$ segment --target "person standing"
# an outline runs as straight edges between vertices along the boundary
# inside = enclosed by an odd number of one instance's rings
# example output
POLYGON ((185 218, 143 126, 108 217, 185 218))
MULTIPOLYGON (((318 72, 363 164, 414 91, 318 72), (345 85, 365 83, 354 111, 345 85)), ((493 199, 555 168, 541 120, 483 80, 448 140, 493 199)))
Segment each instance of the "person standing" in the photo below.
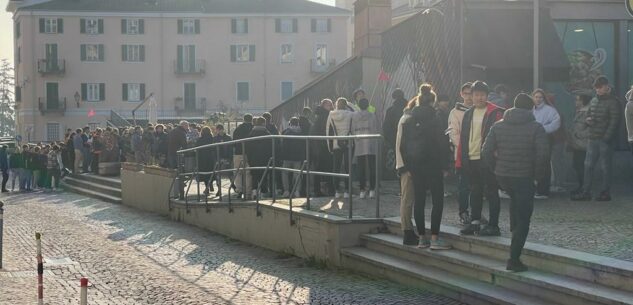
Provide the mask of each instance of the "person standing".
POLYGON ((82 165, 84 174, 89 172, 89 168, 92 161, 91 146, 92 140, 92 136, 89 125, 83 128, 83 132, 81 136, 83 140, 83 165, 82 165))
POLYGON ((15 182, 17 178, 18 184, 18 190, 20 189, 20 185, 22 170, 21 171, 23 160, 22 155, 20 152, 20 148, 16 147, 10 155, 9 158, 9 167, 11 182, 11 192, 15 191, 15 182))
MULTIPOLYGON (((217 167, 221 170, 227 169, 233 157, 233 147, 225 145, 220 147, 219 148, 219 159, 215 161, 220 163, 217 167)), ((217 124, 215 127, 216 133, 213 139, 213 143, 219 143, 231 141, 233 139, 228 135, 226 133, 223 124, 217 124)), ((218 190, 215 197, 221 196, 221 190, 220 192, 222 174, 219 173, 211 177, 210 186, 210 190, 213 191, 213 185, 214 179, 218 190)), ((218 154, 217 149, 213 151, 217 159, 218 154)))
POLYGON ((627 93, 625 97, 626 97, 627 102, 625 110, 625 117, 627 130, 628 140, 631 150, 632 154, 633 152, 633 85, 630 90, 627 93))
POLYGON ((64 167, 60 151, 59 146, 53 145, 50 151, 47 155, 47 164, 48 176, 47 180, 48 180, 53 191, 55 191, 59 185, 61 177, 61 171, 64 167))
MULTIPOLYGON (((458 102, 449 114, 448 121, 448 134, 454 150, 455 152, 455 162, 457 162, 458 154, 457 155, 463 119, 466 111, 472 107, 472 90, 471 92, 472 83, 468 82, 461 86, 460 95, 463 101, 462 104, 458 102)), ((468 208, 470 203, 469 197, 470 191, 469 186, 468 175, 461 169, 456 167, 456 173, 458 180, 458 193, 459 213, 460 223, 464 225, 470 224, 471 220, 468 208)))
POLYGON ((419 245, 419 238, 414 231, 414 227, 412 222, 413 208, 415 202, 414 191, 414 186, 411 172, 405 169, 404 161, 402 153, 402 135, 404 122, 406 122, 411 116, 412 109, 417 105, 419 99, 415 98, 403 109, 403 114, 398 123, 395 146, 396 171, 400 179, 400 204, 401 226, 403 233, 403 245, 419 245))
POLYGON ((302 114, 299 118, 299 125, 301 129, 301 134, 305 136, 309 135, 312 125, 313 118, 313 114, 311 108, 307 107, 303 107, 302 114))
POLYGON ((506 111, 502 120, 492 126, 483 146, 481 154, 482 158, 488 167, 493 170, 500 185, 510 196, 510 224, 512 235, 510 250, 510 257, 507 263, 507 270, 518 272, 526 271, 527 267, 521 262, 520 257, 523 248, 529 231, 530 219, 533 212, 533 205, 535 189, 533 181, 545 176, 548 170, 549 148, 548 138, 543 124, 536 121, 532 112, 534 105, 532 99, 529 95, 522 93, 515 97, 514 107, 506 111))
MULTIPOLYGON (((310 141, 311 167, 317 171, 324 172, 332 172, 333 164, 333 159, 328 146, 328 141, 324 140, 315 140, 310 141)), ((315 110, 315 119, 310 131, 309 135, 314 136, 326 136, 327 122, 330 112, 333 108, 333 102, 329 99, 324 99, 315 110)), ((320 197, 324 196, 321 186, 322 181, 326 183, 326 196, 333 196, 335 193, 334 183, 332 177, 326 177, 318 175, 312 176, 314 193, 316 197, 320 197)))
MULTIPOLYGON (((350 135, 351 131, 353 112, 348 109, 348 103, 346 99, 341 97, 337 99, 336 106, 336 110, 330 112, 328 118, 326 126, 326 136, 346 136, 350 135)), ((328 147, 333 156, 334 172, 339 173, 348 174, 348 168, 350 164, 349 155, 349 152, 351 140, 333 140, 328 142, 328 147)), ((345 189, 342 194, 338 190, 341 178, 335 179, 335 198, 349 198, 349 179, 344 179, 345 189)))
POLYGON ((8 171, 9 169, 8 163, 9 163, 7 152, 7 147, 8 146, 4 145, 0 148, 0 170, 2 173, 2 177, 1 192, 4 193, 8 192, 7 188, 6 190, 6 185, 8 181, 9 177, 8 171))
POLYGON ((619 121, 619 103, 615 96, 611 95, 611 90, 608 80, 605 76, 599 76, 594 82, 593 86, 597 95, 590 103, 587 121, 590 133, 585 164, 583 192, 574 195, 571 199, 575 201, 588 201, 592 199, 592 186, 594 170, 596 163, 600 160, 602 175, 602 189, 595 201, 610 201, 611 197, 610 193, 611 179, 612 160, 615 143, 614 139, 619 121))
MULTIPOLYGON (((533 112, 536 122, 540 123, 544 128, 549 138, 550 144, 554 144, 554 135, 561 127, 561 119, 557 110, 547 102, 545 91, 541 89, 537 89, 532 92, 533 106, 533 112)), ((537 181, 535 199, 547 199, 550 193, 551 175, 551 159, 553 151, 550 151, 545 174, 541 179, 537 181)), ((553 145, 549 147, 553 149, 553 145)))
POLYGON ((400 147, 403 164, 399 171, 400 173, 409 172, 413 180, 414 195, 415 201, 414 213, 419 239, 419 248, 425 248, 429 247, 433 250, 443 250, 450 249, 451 245, 439 238, 439 232, 443 211, 444 190, 443 177, 448 171, 450 156, 448 139, 445 135, 444 125, 433 106, 436 101, 436 95, 429 84, 424 84, 420 86, 418 98, 418 105, 412 108, 410 115, 406 118, 402 125, 400 147), (433 206, 431 216, 431 238, 429 242, 425 234, 425 206, 427 191, 431 192, 433 206))
POLYGON ((460 136, 460 144, 458 148, 458 156, 455 167, 463 169, 467 173, 470 184, 470 203, 472 207, 471 223, 459 232, 465 235, 500 236, 500 231, 498 225, 498 221, 500 210, 500 200, 498 191, 499 187, 494 174, 481 160, 481 148, 493 124, 502 118, 504 110, 488 101, 489 86, 482 81, 477 81, 472 84, 473 107, 465 111, 460 136), (489 223, 481 229, 481 215, 484 193, 489 203, 489 223))
MULTIPOLYGON (((214 148, 203 148, 197 151, 197 172, 204 172, 204 174, 200 174, 198 178, 198 184, 201 180, 204 184, 205 188, 203 194, 208 197, 212 188, 211 181, 212 174, 206 172, 213 172, 215 166, 215 162, 216 156, 214 148)), ((206 126, 202 128, 201 136, 196 140, 196 147, 212 144, 214 143, 213 135, 212 135, 210 127, 206 126)))
MULTIPOLYGON (((359 176, 360 190, 360 198, 364 199, 365 197, 374 198, 376 190, 376 156, 378 152, 378 142, 373 139, 359 139, 354 141, 354 155, 357 159, 357 163, 359 176), (366 187, 366 181, 369 178, 369 190, 366 187), (367 176, 367 168, 369 171, 369 177, 367 176)), ((353 114, 352 121, 351 134, 356 135, 364 135, 379 134, 378 123, 375 113, 369 112, 369 100, 363 98, 358 103, 359 110, 353 114)))
POLYGON ((403 115, 403 111, 407 105, 407 101, 404 96, 404 93, 399 87, 392 92, 392 96, 393 102, 391 106, 387 109, 382 127, 382 133, 383 137, 388 149, 395 150, 396 142, 397 131, 400 119, 403 115))
MULTIPOLYGON (((283 168, 290 168, 298 170, 301 169, 303 163, 302 161, 306 159, 305 141, 294 139, 282 139, 281 144, 281 155, 283 162, 283 168)), ((284 191, 282 197, 290 197, 292 189, 294 185, 294 174, 290 172, 281 172, 284 191)), ((291 136, 301 136, 302 132, 299 118, 294 117, 289 120, 289 127, 283 131, 282 135, 291 136)), ((300 197, 300 188, 295 191, 294 197, 300 197)), ((297 179, 301 180, 301 176, 299 174, 297 179)), ((302 182, 298 182, 300 186, 302 182)))
POLYGON ((80 174, 82 171, 82 167, 84 151, 85 147, 84 146, 83 129, 77 129, 75 133, 75 135, 73 139, 74 155, 75 155, 74 162, 74 174, 80 174))
POLYGON ((136 126, 134 129, 131 139, 131 148, 134 154, 134 158, 135 162, 141 164, 145 164, 146 160, 145 160, 143 143, 142 140, 142 131, 140 126, 136 126))
MULTIPOLYGON (((246 143, 236 143, 235 145, 233 159, 233 163, 236 168, 241 166, 242 169, 237 171, 234 181, 236 191, 247 199, 251 197, 251 192, 252 188, 251 181, 252 179, 250 171, 243 169, 249 167, 249 165, 246 152, 244 150, 246 143)), ((233 131, 233 139, 238 140, 248 138, 253 128, 253 117, 250 113, 243 116, 243 122, 233 131)))
POLYGON ((577 176, 578 185, 577 189, 572 192, 572 195, 582 192, 582 188, 584 183, 584 165, 589 136, 589 127, 586 120, 588 115, 589 108, 589 104, 591 100, 591 96, 587 95, 578 95, 576 98, 576 113, 575 113, 573 129, 570 131, 568 144, 568 148, 572 153, 572 164, 577 176))
MULTIPOLYGON (((264 139, 260 140, 246 142, 245 148, 249 166, 254 167, 266 167, 272 155, 272 139, 264 139)), ((257 191, 261 181, 261 193, 267 193, 267 191, 275 191, 271 188, 267 189, 269 185, 268 182, 270 176, 270 172, 265 174, 265 170, 260 169, 251 170, 252 176, 251 186, 253 186, 252 195, 253 199, 263 195, 257 191)), ((262 137, 271 135, 266 126, 266 119, 263 117, 259 117, 252 120, 254 121, 253 128, 248 137, 253 138, 262 137)))
POLYGON ((153 151, 156 161, 159 166, 165 167, 166 162, 167 150, 167 140, 168 136, 165 130, 164 125, 158 124, 155 128, 155 139, 153 147, 153 151))
POLYGON ((92 145, 91 150, 92 148, 92 160, 91 169, 94 174, 99 174, 99 168, 100 156, 102 152, 105 147, 103 136, 103 131, 101 128, 97 128, 93 137, 92 145))
MULTIPOLYGON (((168 167, 174 169, 178 168, 177 155, 178 150, 186 148, 187 144, 187 134, 189 127, 189 122, 182 120, 179 125, 175 128, 168 134, 167 155, 168 167)), ((140 127, 139 130, 140 133, 140 127)))

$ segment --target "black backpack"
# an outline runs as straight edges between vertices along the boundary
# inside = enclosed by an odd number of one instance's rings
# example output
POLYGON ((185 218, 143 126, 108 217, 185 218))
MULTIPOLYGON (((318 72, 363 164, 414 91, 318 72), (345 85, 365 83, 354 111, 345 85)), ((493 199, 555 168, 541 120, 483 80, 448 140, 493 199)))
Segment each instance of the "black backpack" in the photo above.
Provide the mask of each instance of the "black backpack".
POLYGON ((439 149, 438 145, 441 145, 435 140, 438 126, 437 125, 437 119, 434 117, 421 120, 412 116, 406 120, 403 126, 403 140, 402 153, 405 163, 413 162, 414 163, 419 164, 425 161, 429 161, 434 160, 439 149))

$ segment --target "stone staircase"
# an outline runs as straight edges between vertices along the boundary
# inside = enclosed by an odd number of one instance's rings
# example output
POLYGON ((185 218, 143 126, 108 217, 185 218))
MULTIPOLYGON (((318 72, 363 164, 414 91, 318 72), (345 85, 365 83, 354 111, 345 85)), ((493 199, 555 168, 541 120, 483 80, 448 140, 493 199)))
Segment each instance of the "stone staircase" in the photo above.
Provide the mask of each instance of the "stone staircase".
POLYGON ((121 180, 117 177, 104 177, 91 174, 81 174, 77 175, 73 174, 67 176, 61 181, 61 185, 65 190, 105 201, 112 203, 121 204, 122 202, 121 180))
POLYGON ((501 237, 468 237, 459 235, 459 228, 442 226, 440 235, 453 245, 454 250, 436 251, 403 245, 399 219, 385 219, 386 233, 366 234, 361 236, 362 246, 343 249, 341 253, 343 266, 368 274, 387 278, 403 284, 421 287, 437 292, 469 304, 523 304, 528 305, 553 304, 574 305, 597 304, 633 304, 633 262, 623 261, 556 247, 527 243, 521 260, 531 268, 528 272, 512 273, 505 270, 506 261, 509 251, 510 239, 501 237))

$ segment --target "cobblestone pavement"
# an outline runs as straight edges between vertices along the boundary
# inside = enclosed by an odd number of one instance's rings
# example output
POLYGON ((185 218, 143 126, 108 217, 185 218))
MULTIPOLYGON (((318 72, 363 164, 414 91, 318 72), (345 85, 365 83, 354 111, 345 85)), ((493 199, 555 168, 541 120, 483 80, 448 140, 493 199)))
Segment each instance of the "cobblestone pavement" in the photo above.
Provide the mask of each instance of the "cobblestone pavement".
POLYGON ((43 232, 43 253, 45 260, 45 304, 78 304, 79 277, 88 277, 93 285, 89 290, 89 304, 349 304, 459 304, 450 299, 422 290, 407 287, 338 270, 321 269, 303 260, 245 244, 207 231, 119 205, 114 205, 77 195, 60 193, 53 194, 33 193, 0 197, 5 201, 4 242, 4 270, 0 271, 0 304, 35 304, 36 288, 35 232, 43 232))

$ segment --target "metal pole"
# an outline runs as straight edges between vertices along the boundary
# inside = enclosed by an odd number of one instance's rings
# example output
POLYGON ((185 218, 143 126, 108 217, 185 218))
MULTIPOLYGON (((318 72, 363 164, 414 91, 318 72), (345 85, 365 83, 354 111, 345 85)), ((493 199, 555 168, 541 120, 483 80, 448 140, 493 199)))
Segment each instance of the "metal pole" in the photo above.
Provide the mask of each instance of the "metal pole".
POLYGON ((195 150, 195 159, 196 157, 195 165, 196 163, 195 170, 195 176, 197 188, 197 200, 199 203, 201 198, 200 195, 200 184, 199 165, 199 150, 195 150))
MULTIPOLYGON (((214 178, 214 176, 217 182, 216 186, 218 186, 218 190, 219 198, 220 202, 222 199, 222 188, 221 177, 221 173, 216 173, 215 171, 212 177, 211 176, 210 186, 212 186, 214 178)), ((216 159, 216 168, 222 170, 221 164, 220 153, 220 146, 217 146, 216 153, 217 158, 216 159)))
POLYGON ((305 180, 306 184, 305 190, 306 194, 306 206, 309 211, 310 209, 310 147, 309 143, 310 143, 309 139, 306 139, 306 156, 307 168, 305 180))
POLYGON ((533 16, 534 14, 533 27, 533 85, 534 89, 539 88, 540 68, 540 56, 539 52, 540 48, 539 44, 540 18, 540 0, 534 0, 534 5, 533 10, 534 8, 533 16))
POLYGON ((36 242, 36 248, 37 270, 37 280, 38 305, 43 305, 43 266, 41 246, 41 236, 40 232, 35 234, 36 242))
MULTIPOLYGON (((242 201, 246 201, 247 196, 251 196, 246 194, 251 191, 247 189, 246 184, 246 177, 247 171, 246 173, 247 162, 246 157, 245 142, 241 142, 242 150, 242 162, 244 162, 244 164, 243 169, 241 173, 242 187, 242 201)), ((238 167, 238 172, 239 170, 239 165, 238 167)))
POLYGON ((276 163, 276 152, 275 154, 276 148, 275 146, 276 140, 274 137, 272 140, 272 156, 273 160, 272 165, 272 173, 271 171, 272 179, 272 184, 271 188, 272 196, 272 202, 275 203, 276 201, 276 175, 275 171, 276 163))
POLYGON ((375 190, 376 208, 376 218, 380 218, 380 186, 381 176, 382 168, 381 170, 382 150, 382 145, 383 145, 382 141, 377 141, 378 143, 377 148, 378 148, 376 157, 375 172, 376 176, 375 187, 374 192, 375 190))
POLYGON ((0 269, 2 269, 2 265, 3 243, 3 214, 4 212, 3 207, 4 203, 0 201, 0 269))
POLYGON ((86 278, 81 278, 80 281, 80 305, 87 305, 87 297, 88 279, 86 278))
POLYGON ((352 183, 353 179, 352 178, 352 152, 353 142, 349 140, 348 140, 350 144, 347 149, 348 151, 348 158, 347 162, 348 170, 348 184, 349 206, 349 219, 352 219, 353 215, 353 202, 352 197, 353 199, 352 188, 353 190, 352 183))

